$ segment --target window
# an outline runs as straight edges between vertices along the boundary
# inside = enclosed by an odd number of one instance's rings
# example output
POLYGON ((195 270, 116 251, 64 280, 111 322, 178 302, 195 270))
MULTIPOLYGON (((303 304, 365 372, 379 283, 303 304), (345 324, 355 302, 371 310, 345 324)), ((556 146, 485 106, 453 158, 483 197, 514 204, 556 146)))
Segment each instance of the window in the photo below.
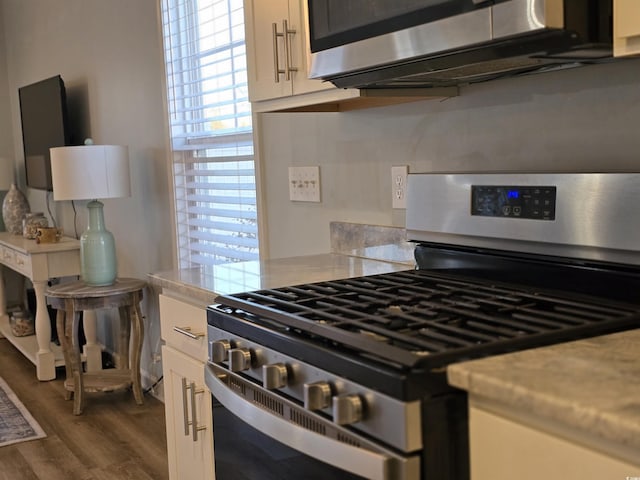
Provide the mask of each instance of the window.
POLYGON ((258 231, 251 109, 248 99, 243 10, 242 0, 162 0, 162 15, 174 186, 179 268, 258 259, 258 231))

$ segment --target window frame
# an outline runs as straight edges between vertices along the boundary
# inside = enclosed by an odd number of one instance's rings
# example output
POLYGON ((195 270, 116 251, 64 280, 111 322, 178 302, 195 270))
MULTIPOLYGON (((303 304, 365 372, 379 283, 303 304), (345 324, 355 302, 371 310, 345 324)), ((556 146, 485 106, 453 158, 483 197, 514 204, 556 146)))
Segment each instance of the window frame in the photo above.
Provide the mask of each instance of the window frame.
MULTIPOLYGON (((264 225, 260 211, 260 174, 257 156, 257 136, 254 132, 259 117, 251 111, 248 99, 248 84, 246 70, 247 63, 243 20, 242 27, 242 39, 231 41, 227 47, 223 46, 219 50, 232 50, 241 46, 244 51, 244 72, 246 95, 246 105, 248 105, 252 128, 238 133, 230 133, 225 136, 205 135, 183 141, 176 135, 172 121, 176 108, 170 104, 176 101, 176 97, 171 95, 170 89, 175 89, 171 75, 172 66, 168 58, 165 25, 165 6, 171 4, 177 4, 187 7, 198 4, 198 0, 158 0, 158 9, 161 26, 162 48, 163 60, 165 68, 165 93, 167 130, 169 134, 167 141, 169 156, 169 170, 174 228, 174 265, 178 268, 188 268, 196 266, 208 266, 218 263, 234 262, 260 259, 264 251, 263 238, 264 225), (246 147, 248 143, 252 143, 252 153, 239 156, 243 161, 253 161, 253 197, 248 206, 243 204, 243 208, 253 208, 252 218, 247 214, 241 219, 249 219, 253 224, 252 232, 238 231, 239 235, 231 248, 237 254, 235 258, 227 258, 223 261, 202 261, 198 258, 194 259, 189 252, 194 250, 189 239, 197 239, 198 230, 191 228, 193 209, 182 210, 181 205, 189 202, 190 194, 184 195, 181 189, 189 189, 188 180, 192 177, 185 172, 186 168, 197 159, 207 158, 198 156, 198 152, 202 152, 204 148, 199 149, 194 145, 210 147, 218 141, 222 142, 225 138, 239 140, 246 147), (248 253, 242 253, 238 247, 251 243, 253 237, 254 242, 248 253), (207 138, 216 140, 201 145, 207 138), (192 157, 185 157, 189 152, 195 153, 192 157)), ((187 49, 189 62, 197 62, 202 54, 190 55, 194 51, 187 49)), ((228 5, 237 4, 239 0, 222 0, 228 5)), ((220 250, 220 256, 230 253, 220 250)), ((209 49, 208 54, 217 53, 209 49)), ((237 88, 234 81, 232 87, 237 88)), ((201 163, 216 163, 211 161, 201 163)))

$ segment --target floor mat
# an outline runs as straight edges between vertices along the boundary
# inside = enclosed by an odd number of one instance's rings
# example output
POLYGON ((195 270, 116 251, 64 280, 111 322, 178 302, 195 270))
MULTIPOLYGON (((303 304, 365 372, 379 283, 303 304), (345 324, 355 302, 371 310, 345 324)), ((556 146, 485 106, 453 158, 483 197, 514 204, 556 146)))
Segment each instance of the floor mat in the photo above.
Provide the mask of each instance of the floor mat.
POLYGON ((46 437, 46 434, 15 394, 2 378, 0 378, 0 447, 20 442, 46 437))

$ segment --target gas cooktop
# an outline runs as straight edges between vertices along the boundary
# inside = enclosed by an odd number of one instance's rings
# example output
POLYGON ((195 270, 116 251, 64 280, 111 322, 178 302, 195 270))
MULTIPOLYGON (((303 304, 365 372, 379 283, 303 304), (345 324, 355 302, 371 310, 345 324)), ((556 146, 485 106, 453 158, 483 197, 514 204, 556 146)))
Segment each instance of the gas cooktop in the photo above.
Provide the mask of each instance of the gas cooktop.
POLYGON ((320 342, 353 351, 363 356, 404 367, 438 367, 454 361, 585 337, 633 327, 640 323, 640 306, 591 297, 436 273, 422 270, 414 270, 358 278, 308 284, 218 297, 219 308, 251 322, 316 342, 320 342))

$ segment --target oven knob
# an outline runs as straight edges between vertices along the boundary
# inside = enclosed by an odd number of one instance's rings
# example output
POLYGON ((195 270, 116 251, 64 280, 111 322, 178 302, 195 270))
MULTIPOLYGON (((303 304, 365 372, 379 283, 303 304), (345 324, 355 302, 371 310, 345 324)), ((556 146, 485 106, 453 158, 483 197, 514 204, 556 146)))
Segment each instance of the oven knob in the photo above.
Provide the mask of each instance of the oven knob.
POLYGON ((281 363, 274 364, 263 365, 262 370, 264 388, 269 389, 275 389, 285 387, 287 383, 287 368, 285 364, 281 363))
POLYGON ((346 425, 358 422, 362 419, 362 414, 363 406, 361 398, 358 395, 350 394, 333 396, 333 422, 339 425, 346 425))
POLYGON ((304 408, 310 410, 320 410, 329 406, 332 393, 330 383, 322 381, 308 384, 304 384, 304 408))
POLYGON ((228 351, 229 355, 229 369, 233 372, 237 372, 247 370, 251 367, 251 351, 247 348, 233 348, 228 351))
POLYGON ((227 360, 228 356, 228 352, 231 347, 230 341, 224 339, 211 342, 211 352, 210 356, 212 361, 219 363, 227 360))

